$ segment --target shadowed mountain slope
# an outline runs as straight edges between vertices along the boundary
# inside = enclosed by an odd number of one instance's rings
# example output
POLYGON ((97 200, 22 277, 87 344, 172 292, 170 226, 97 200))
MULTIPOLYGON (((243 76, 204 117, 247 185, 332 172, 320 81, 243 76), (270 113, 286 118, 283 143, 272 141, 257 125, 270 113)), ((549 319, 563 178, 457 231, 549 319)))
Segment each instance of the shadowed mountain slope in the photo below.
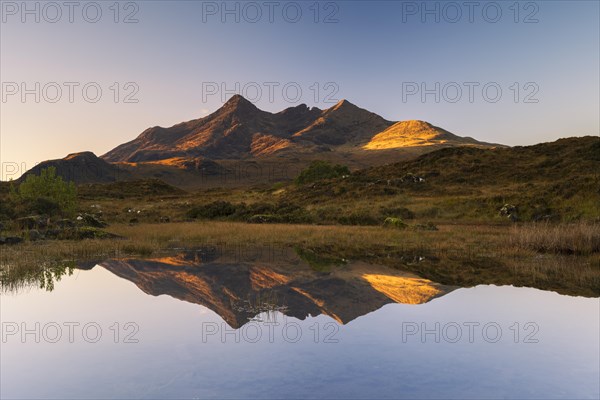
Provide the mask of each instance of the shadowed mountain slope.
POLYGON ((51 160, 43 162, 35 166, 28 171, 17 181, 23 181, 28 174, 40 175, 41 170, 50 167, 56 168, 56 173, 64 179, 68 181, 73 181, 77 183, 108 183, 123 180, 127 180, 131 178, 131 174, 119 166, 108 162, 98 157, 93 152, 81 152, 70 154, 62 159, 51 160))

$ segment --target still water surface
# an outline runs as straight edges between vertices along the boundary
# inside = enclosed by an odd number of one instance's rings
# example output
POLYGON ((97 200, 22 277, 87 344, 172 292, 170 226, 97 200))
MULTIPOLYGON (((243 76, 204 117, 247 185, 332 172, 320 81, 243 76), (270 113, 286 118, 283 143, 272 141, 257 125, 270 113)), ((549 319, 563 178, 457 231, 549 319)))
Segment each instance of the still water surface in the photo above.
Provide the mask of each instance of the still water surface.
POLYGON ((32 288, 1 294, 2 345, 1 358, 1 398, 537 398, 596 398, 600 397, 599 337, 600 299, 573 297, 527 288, 480 286, 469 288, 448 287, 384 267, 355 263, 327 271, 315 271, 298 262, 286 266, 257 263, 212 262, 196 264, 188 259, 171 257, 153 261, 108 261, 89 269, 80 269, 56 282, 53 292, 32 288))

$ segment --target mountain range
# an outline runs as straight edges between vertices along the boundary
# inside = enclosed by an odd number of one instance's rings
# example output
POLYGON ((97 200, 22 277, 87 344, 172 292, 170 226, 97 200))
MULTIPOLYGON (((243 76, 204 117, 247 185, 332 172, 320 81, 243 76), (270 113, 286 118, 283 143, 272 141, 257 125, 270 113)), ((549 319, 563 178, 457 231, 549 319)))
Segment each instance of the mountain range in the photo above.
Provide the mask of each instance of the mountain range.
POLYGON ((177 124, 168 128, 156 126, 146 129, 136 139, 120 145, 98 158, 91 152, 73 153, 63 159, 43 162, 27 173, 38 174, 41 169, 51 165, 57 168, 58 173, 78 183, 90 183, 149 178, 159 178, 178 186, 190 186, 228 175, 234 168, 264 172, 265 168, 280 168, 283 159, 286 164, 286 178, 294 177, 289 169, 299 170, 316 158, 345 164, 352 168, 368 167, 407 159, 443 147, 465 146, 487 148, 500 145, 481 142, 469 137, 462 137, 423 121, 414 120, 393 122, 344 100, 325 110, 303 104, 274 113, 261 110, 240 95, 234 95, 220 109, 205 117, 177 124))

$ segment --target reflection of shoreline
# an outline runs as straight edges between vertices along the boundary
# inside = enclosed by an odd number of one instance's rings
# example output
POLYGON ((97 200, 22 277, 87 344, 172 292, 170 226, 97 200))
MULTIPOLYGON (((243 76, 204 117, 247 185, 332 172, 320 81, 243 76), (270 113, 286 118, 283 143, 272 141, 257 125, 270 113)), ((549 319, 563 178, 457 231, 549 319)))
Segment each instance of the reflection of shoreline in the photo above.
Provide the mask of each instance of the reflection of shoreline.
POLYGON ((205 306, 219 314, 231 327, 239 328, 262 312, 277 311, 302 320, 309 316, 326 315, 343 324, 391 303, 422 304, 447 293, 455 288, 444 286, 408 273, 382 266, 367 264, 363 262, 351 262, 341 265, 335 264, 325 269, 316 269, 303 260, 290 248, 277 262, 265 260, 260 251, 252 253, 252 260, 232 262, 232 254, 225 253, 220 257, 202 250, 180 254, 176 256, 149 260, 126 259, 106 261, 98 264, 116 275, 134 283, 145 293, 156 296, 165 294, 184 301, 205 306))
MULTIPOLYGON (((520 287, 530 287, 569 296, 600 297, 598 286, 600 273, 597 256, 583 257, 564 255, 531 254, 527 257, 521 257, 516 254, 490 254, 486 251, 449 256, 450 253, 438 253, 440 241, 432 243, 433 252, 427 245, 410 250, 411 246, 379 246, 366 251, 362 246, 302 245, 291 247, 270 242, 261 246, 246 242, 217 240, 212 242, 199 242, 193 248, 174 242, 168 247, 158 248, 146 253, 143 247, 132 252, 137 257, 151 261, 188 266, 212 263, 237 265, 251 263, 278 266, 297 266, 301 269, 309 265, 313 272, 328 273, 340 271, 348 263, 347 259, 378 265, 385 265, 395 271, 401 270, 440 284, 453 287, 470 287, 480 285, 510 285, 520 287)), ((67 267, 88 270, 108 260, 123 259, 121 249, 106 251, 103 243, 95 243, 92 247, 80 242, 70 252, 78 256, 62 256, 54 262, 50 256, 45 260, 40 259, 38 252, 54 250, 46 244, 36 244, 34 258, 22 257, 0 266, 0 293, 16 293, 37 287, 53 291, 53 283, 68 271, 67 267)), ((379 289, 389 291, 394 290, 394 286, 377 277, 371 277, 372 283, 379 289)))

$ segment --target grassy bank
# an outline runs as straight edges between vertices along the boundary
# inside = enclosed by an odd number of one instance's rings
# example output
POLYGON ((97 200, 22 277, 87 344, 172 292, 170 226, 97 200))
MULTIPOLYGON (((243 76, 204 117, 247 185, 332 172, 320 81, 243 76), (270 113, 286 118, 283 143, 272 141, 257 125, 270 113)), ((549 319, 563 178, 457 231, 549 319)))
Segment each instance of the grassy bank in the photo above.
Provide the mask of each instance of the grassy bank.
POLYGON ((430 231, 376 227, 297 225, 278 224, 260 225, 242 223, 214 222, 201 222, 157 224, 115 224, 106 229, 122 239, 28 242, 3 248, 0 257, 3 273, 3 283, 23 274, 30 276, 51 265, 92 264, 109 258, 148 257, 206 246, 270 246, 293 247, 305 258, 362 260, 416 273, 428 279, 444 284, 462 286, 485 284, 528 286, 575 295, 600 296, 600 256, 596 240, 600 235, 600 224, 557 225, 550 229, 541 225, 527 225, 515 227, 482 225, 440 225, 438 231, 430 231))

